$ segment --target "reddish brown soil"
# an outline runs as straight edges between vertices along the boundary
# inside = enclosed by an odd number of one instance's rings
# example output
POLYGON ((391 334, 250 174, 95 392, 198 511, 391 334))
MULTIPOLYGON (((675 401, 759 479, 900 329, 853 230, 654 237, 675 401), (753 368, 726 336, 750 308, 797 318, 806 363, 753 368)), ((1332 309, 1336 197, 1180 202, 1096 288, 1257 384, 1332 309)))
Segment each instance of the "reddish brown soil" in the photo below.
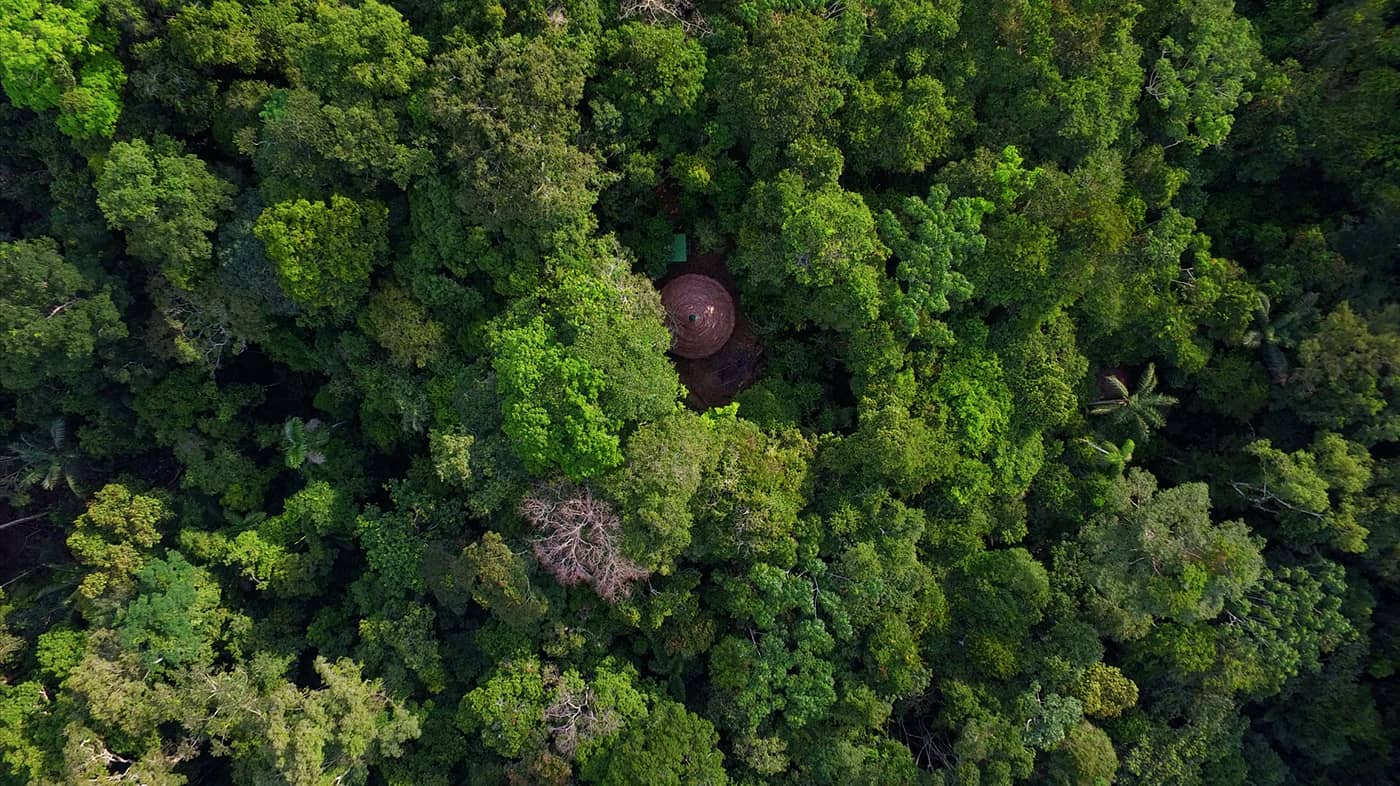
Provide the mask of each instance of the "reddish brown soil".
POLYGON ((719 254, 710 252, 691 256, 686 262, 673 264, 657 284, 659 288, 678 275, 690 273, 706 275, 720 282, 734 299, 736 306, 735 328, 729 340, 715 355, 699 359, 673 358, 681 380, 689 390, 688 405, 701 411, 731 403, 739 392, 749 385, 762 373, 764 360, 762 344, 751 324, 745 317, 734 277, 719 254))

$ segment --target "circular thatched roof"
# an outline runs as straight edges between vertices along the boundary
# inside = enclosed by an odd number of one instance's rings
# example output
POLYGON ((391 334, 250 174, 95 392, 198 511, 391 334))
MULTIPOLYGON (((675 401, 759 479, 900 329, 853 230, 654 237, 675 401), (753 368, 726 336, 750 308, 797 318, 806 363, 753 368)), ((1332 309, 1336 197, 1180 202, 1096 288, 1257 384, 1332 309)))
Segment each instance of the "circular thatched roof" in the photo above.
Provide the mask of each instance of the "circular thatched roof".
POLYGON ((672 334, 672 352, 681 357, 691 359, 704 358, 717 352, 730 339, 735 323, 735 308, 731 296, 719 282, 707 276, 696 274, 684 274, 673 279, 662 289, 661 298, 666 311, 667 324, 672 334))

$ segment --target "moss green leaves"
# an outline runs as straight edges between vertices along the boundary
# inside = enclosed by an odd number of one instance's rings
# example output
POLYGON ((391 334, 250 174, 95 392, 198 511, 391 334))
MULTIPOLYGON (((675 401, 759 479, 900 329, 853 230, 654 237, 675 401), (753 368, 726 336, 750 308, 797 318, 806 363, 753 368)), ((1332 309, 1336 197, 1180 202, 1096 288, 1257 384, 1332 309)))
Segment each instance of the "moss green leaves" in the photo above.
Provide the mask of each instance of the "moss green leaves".
POLYGON ((387 209, 377 202, 356 200, 336 194, 323 202, 299 199, 270 206, 259 215, 252 231, 266 246, 268 256, 277 267, 283 288, 292 299, 323 320, 337 321, 349 315, 368 291, 370 272, 386 252, 387 209))
POLYGON ((1233 0, 1213 0, 1180 6, 1185 13, 1175 27, 1160 42, 1160 51, 1151 68, 1144 91, 1160 108, 1165 133, 1172 144, 1183 142, 1198 150, 1223 143, 1233 125, 1233 112, 1240 104, 1249 100, 1260 56, 1260 45, 1249 21, 1235 14, 1233 0))
POLYGON ((127 79, 125 68, 115 55, 117 38, 115 30, 98 21, 102 5, 95 0, 73 0, 69 2, 47 2, 43 0, 6 0, 0 7, 0 83, 14 105, 37 110, 58 109, 58 129, 78 141, 112 136, 122 108, 121 91, 127 79))
POLYGON ((526 324, 499 331, 494 339, 497 388, 502 398, 503 427, 529 471, 543 475, 555 466, 576 479, 595 475, 620 463, 622 456, 616 431, 619 423, 603 411, 596 401, 604 384, 604 375, 581 358, 571 357, 555 339, 553 332, 539 317, 526 324))
POLYGON ((98 205, 112 228, 126 230, 128 253, 158 267, 170 282, 185 290, 194 289, 198 280, 210 272, 213 250, 210 235, 216 228, 218 217, 232 206, 233 186, 210 172, 204 160, 184 151, 183 145, 167 137, 158 137, 152 142, 141 139, 115 143, 110 149, 96 183, 98 205))
POLYGON ((92 569, 79 588, 84 597, 94 600, 104 596, 121 600, 135 589, 136 576, 145 564, 151 550, 162 538, 161 528, 173 515, 162 498, 132 492, 128 487, 110 483, 95 494, 86 511, 74 522, 74 530, 68 539, 69 548, 80 561, 92 569))
POLYGON ((126 336, 127 330, 112 299, 110 289, 93 280, 61 256, 56 242, 46 238, 0 244, 0 286, 7 295, 0 303, 0 385, 11 391, 33 388, 49 380, 68 380, 89 372, 100 360, 99 350, 103 345, 126 336))
POLYGON ((1212 522, 1210 515, 1210 501, 1206 484, 1187 484, 1159 491, 1154 477, 1136 468, 1120 481, 1113 507, 1084 526, 1078 539, 1088 558, 1081 571, 1095 591, 1095 604, 1106 634, 1119 639, 1133 639, 1145 634, 1155 618, 1188 623, 1212 619, 1230 602, 1239 602, 1260 579, 1263 567, 1259 541, 1241 521, 1212 522))

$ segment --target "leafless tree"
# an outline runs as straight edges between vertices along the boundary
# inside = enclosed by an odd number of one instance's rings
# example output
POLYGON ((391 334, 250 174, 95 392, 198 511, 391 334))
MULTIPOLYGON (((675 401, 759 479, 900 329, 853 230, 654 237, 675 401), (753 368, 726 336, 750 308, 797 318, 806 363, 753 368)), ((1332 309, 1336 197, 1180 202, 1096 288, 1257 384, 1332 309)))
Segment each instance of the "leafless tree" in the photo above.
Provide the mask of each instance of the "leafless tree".
POLYGON ((152 283, 152 293, 158 307, 152 318, 156 330, 168 332, 170 340, 185 347, 212 372, 219 368, 226 353, 236 355, 244 351, 247 341, 236 334, 230 324, 226 305, 211 301, 199 302, 174 287, 157 280, 152 283))
POLYGON ((708 22, 699 12, 691 0, 622 0, 620 7, 621 18, 641 18, 653 24, 678 23, 686 33, 697 35, 707 35, 713 30, 708 22))
POLYGON ((579 691, 562 680, 556 689, 553 702, 546 708, 544 716, 556 751, 563 757, 572 759, 580 741, 607 735, 621 728, 622 722, 616 711, 610 708, 599 708, 593 691, 585 686, 579 691))
POLYGON ((595 498, 589 489, 562 481, 539 486, 521 502, 519 513, 541 533, 533 542, 533 550, 540 562, 564 586, 587 584, 604 600, 614 603, 629 595, 633 584, 649 575, 647 571, 625 557, 620 548, 621 525, 618 516, 605 501, 595 498))
POLYGON ((898 737, 902 739, 914 754, 916 765, 925 770, 943 769, 950 770, 957 766, 958 758, 951 743, 944 734, 929 727, 924 719, 917 717, 911 719, 901 718, 898 722, 898 737))

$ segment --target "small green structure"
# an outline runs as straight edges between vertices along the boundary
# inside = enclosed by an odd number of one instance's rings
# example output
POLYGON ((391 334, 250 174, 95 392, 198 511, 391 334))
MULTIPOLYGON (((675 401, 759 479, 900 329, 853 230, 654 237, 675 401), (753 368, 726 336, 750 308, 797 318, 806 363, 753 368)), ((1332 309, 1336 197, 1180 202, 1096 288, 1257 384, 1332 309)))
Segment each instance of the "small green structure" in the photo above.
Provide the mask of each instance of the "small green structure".
POLYGON ((681 263, 686 261, 688 257, 688 251, 687 236, 682 233, 675 233, 672 238, 669 262, 674 263, 681 263))

